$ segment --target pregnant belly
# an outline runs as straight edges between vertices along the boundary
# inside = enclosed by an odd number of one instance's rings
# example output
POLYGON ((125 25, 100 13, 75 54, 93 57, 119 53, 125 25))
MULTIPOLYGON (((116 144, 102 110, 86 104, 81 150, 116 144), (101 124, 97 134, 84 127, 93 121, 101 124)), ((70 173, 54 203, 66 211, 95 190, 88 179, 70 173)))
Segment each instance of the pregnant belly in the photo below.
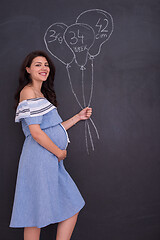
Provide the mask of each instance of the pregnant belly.
POLYGON ((44 129, 42 129, 49 137, 59 148, 63 150, 66 149, 67 145, 68 145, 68 141, 67 134, 65 130, 62 126, 63 125, 59 124, 55 126, 54 126, 44 129))

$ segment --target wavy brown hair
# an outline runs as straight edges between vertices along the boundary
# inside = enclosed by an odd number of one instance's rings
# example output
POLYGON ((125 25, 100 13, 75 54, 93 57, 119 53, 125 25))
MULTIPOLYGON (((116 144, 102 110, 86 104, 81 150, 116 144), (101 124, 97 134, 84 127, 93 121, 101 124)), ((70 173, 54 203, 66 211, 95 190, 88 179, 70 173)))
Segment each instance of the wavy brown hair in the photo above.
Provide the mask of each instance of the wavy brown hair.
POLYGON ((14 97, 16 101, 14 108, 16 109, 18 105, 19 101, 20 95, 21 90, 28 84, 32 82, 32 78, 31 80, 30 75, 26 70, 26 67, 30 67, 33 60, 35 58, 40 56, 45 57, 48 62, 50 70, 49 76, 48 76, 47 80, 42 83, 41 92, 43 93, 44 97, 48 99, 53 105, 57 107, 57 103, 56 96, 54 89, 54 83, 55 71, 55 67, 53 63, 46 53, 42 51, 35 51, 30 53, 26 56, 26 57, 23 62, 20 70, 19 81, 19 85, 15 94, 14 97))

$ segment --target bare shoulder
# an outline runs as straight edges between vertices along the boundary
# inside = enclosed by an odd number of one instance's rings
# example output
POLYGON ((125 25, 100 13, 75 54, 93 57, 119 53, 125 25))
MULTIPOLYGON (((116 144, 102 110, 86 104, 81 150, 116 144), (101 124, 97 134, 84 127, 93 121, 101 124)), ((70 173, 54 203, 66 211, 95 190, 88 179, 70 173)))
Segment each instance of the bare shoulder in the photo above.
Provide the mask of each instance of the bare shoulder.
POLYGON ((26 86, 21 90, 20 95, 20 99, 19 100, 20 102, 27 99, 35 98, 36 97, 35 94, 33 90, 30 86, 26 86))

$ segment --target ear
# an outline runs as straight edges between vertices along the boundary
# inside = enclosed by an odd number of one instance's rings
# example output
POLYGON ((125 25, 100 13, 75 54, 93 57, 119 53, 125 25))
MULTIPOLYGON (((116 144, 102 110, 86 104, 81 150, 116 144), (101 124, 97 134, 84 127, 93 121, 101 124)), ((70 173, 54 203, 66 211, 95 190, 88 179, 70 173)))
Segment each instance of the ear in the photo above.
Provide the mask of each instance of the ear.
POLYGON ((30 68, 28 67, 26 67, 26 71, 30 74, 30 68))

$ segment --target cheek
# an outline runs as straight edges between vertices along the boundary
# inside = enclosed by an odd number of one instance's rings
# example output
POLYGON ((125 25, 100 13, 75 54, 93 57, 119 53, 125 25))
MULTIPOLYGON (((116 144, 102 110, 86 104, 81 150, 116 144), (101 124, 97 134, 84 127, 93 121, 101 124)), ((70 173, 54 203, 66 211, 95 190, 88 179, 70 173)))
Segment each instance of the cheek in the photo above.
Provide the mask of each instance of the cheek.
POLYGON ((39 69, 35 69, 33 72, 33 75, 35 75, 39 74, 39 69))
POLYGON ((31 68, 31 74, 34 75, 37 71, 37 69, 35 68, 31 68))

